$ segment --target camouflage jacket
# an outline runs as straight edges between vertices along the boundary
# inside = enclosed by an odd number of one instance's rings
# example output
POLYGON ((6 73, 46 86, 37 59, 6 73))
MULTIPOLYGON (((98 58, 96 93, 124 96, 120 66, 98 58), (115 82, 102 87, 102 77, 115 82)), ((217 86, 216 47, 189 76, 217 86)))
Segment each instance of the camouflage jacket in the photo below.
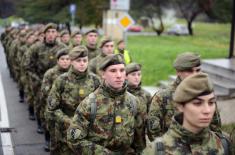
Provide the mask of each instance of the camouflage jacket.
POLYGON ((96 57, 99 53, 99 49, 97 48, 92 48, 86 45, 86 46, 88 50, 88 56, 89 60, 90 60, 96 57))
MULTIPOLYGON (((172 119, 172 118, 176 113, 177 115, 177 110, 175 106, 175 104, 172 98, 177 86, 179 85, 181 81, 178 77, 170 86, 165 89, 162 89, 157 92, 153 97, 151 102, 150 109, 148 115, 148 134, 151 141, 156 137, 163 135, 168 129, 171 123, 172 119)), ((219 113, 217 107, 215 113, 210 127, 211 127, 212 130, 217 132, 221 132, 221 122, 219 113)))
POLYGON ((17 59, 18 63, 17 63, 19 67, 20 71, 20 84, 23 85, 24 88, 26 84, 27 85, 28 80, 27 80, 25 68, 24 68, 23 64, 25 61, 26 56, 25 58, 26 54, 27 55, 28 50, 30 46, 29 44, 25 43, 24 45, 20 47, 19 52, 17 54, 17 59))
POLYGON ((47 100, 46 100, 53 84, 53 83, 58 76, 68 71, 68 69, 62 69, 57 65, 52 68, 48 70, 47 71, 44 75, 41 87, 41 114, 40 114, 42 119, 43 118, 45 117, 47 124, 47 128, 50 129, 51 129, 52 126, 49 125, 53 125, 48 121, 54 121, 52 120, 51 120, 50 115, 47 110, 48 108, 46 107, 47 103, 47 100))
POLYGON ((100 63, 102 62, 102 58, 103 59, 107 56, 105 54, 101 52, 101 53, 90 61, 89 62, 89 68, 88 66, 89 71, 93 73, 98 75, 100 63))
POLYGON ((214 155, 214 154, 218 155, 222 155, 224 154, 224 150, 223 145, 220 138, 213 132, 208 128, 206 128, 201 131, 197 134, 195 134, 189 131, 182 127, 182 116, 184 115, 178 115, 173 118, 171 126, 170 126, 168 131, 163 135, 162 140, 155 145, 159 147, 154 149, 156 149, 155 155, 161 154, 165 151, 165 155, 183 155, 181 154, 190 155, 214 155), (159 143, 163 143, 163 145, 159 145, 159 143))
POLYGON ((43 98, 47 98, 47 97, 49 93, 53 83, 58 76, 68 71, 68 69, 63 69, 61 68, 57 65, 52 68, 46 71, 46 73, 44 75, 41 87, 42 97, 43 98))
POLYGON ((48 108, 48 112, 51 113, 52 117, 58 126, 57 131, 58 129, 58 137, 60 137, 63 141, 66 137, 66 130, 75 111, 77 107, 85 97, 95 90, 97 89, 100 84, 100 83, 97 77, 93 74, 91 74, 87 72, 81 73, 77 71, 71 66, 71 67, 68 72, 61 75, 55 80, 49 94, 47 104, 48 108))
POLYGON ((28 76, 27 70, 27 66, 25 66, 25 62, 28 56, 30 49, 29 51, 30 48, 33 44, 34 43, 30 44, 27 43, 23 46, 22 46, 21 50, 24 51, 22 54, 20 61, 20 67, 22 75, 23 76, 28 76))
POLYGON ((142 103, 142 107, 141 109, 146 112, 148 112, 148 109, 150 105, 151 101, 151 94, 147 91, 141 88, 141 85, 140 85, 137 87, 133 87, 129 85, 128 84, 127 91, 129 92, 139 99, 140 103, 142 103))
POLYGON ((64 45, 60 44, 57 42, 56 42, 53 44, 48 44, 44 42, 38 42, 33 45, 35 46, 31 46, 30 50, 26 59, 25 66, 31 77, 33 79, 39 83, 42 81, 44 73, 50 68, 54 67, 56 64, 57 58, 56 60, 56 55, 57 51, 64 47, 64 45))
POLYGON ((143 146, 146 146, 146 141, 145 137, 147 121, 147 116, 148 108, 150 104, 151 100, 151 94, 143 89, 142 89, 140 84, 138 87, 134 87, 130 85, 128 85, 127 90, 129 92, 135 96, 140 102, 137 103, 140 103, 138 111, 140 111, 141 117, 143 122, 140 123, 136 128, 137 134, 141 136, 139 137, 143 137, 143 139, 141 139, 139 143, 142 143, 143 146))
POLYGON ((84 154, 100 154, 98 155, 111 154, 123 155, 130 154, 135 154, 142 151, 145 147, 140 144, 138 139, 144 139, 137 134, 135 124, 138 124, 139 118, 140 116, 137 111, 138 107, 138 100, 133 95, 126 91, 125 87, 118 92, 107 86, 103 83, 94 93, 96 106, 96 113, 92 126, 91 123, 91 110, 92 100, 88 96, 78 107, 73 118, 73 121, 67 133, 67 138, 69 146, 73 149, 75 153, 84 154), (136 113, 134 110, 136 106, 136 113))

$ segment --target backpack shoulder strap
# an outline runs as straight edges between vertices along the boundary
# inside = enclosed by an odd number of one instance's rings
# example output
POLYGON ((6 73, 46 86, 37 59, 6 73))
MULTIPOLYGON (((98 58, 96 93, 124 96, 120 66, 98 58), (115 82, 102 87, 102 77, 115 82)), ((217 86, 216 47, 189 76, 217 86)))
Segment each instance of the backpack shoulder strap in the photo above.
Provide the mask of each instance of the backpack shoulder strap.
POLYGON ((137 112, 137 105, 135 96, 128 92, 129 97, 130 95, 131 108, 133 115, 136 116, 137 112))
POLYGON ((96 101, 96 97, 93 91, 92 93, 90 93, 88 97, 89 99, 89 101, 91 105, 90 117, 89 122, 90 122, 89 127, 90 130, 93 126, 94 121, 96 116, 97 106, 96 101))
POLYGON ((220 138, 222 145, 224 149, 224 155, 230 155, 231 154, 230 149, 230 139, 229 141, 228 137, 226 137, 223 133, 219 133, 215 132, 218 137, 220 138))
MULTIPOLYGON (((60 79, 61 77, 60 89, 60 93, 63 93, 64 91, 64 87, 66 83, 66 82, 68 79, 67 75, 66 77, 65 74, 66 73, 62 74, 59 76, 60 79)), ((58 78, 58 77, 57 77, 57 78, 58 78)))
POLYGON ((93 93, 89 94, 89 100, 91 101, 89 101, 91 104, 91 110, 90 117, 90 121, 92 124, 93 125, 96 115, 97 107, 95 99, 96 100, 95 94, 92 92, 93 93))

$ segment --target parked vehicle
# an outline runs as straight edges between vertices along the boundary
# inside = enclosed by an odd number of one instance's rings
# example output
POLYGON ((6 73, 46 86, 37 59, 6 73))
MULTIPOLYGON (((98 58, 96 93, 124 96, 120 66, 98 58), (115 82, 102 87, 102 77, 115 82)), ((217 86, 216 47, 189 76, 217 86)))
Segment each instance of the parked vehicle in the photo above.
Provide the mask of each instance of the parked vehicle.
POLYGON ((178 35, 176 36, 181 35, 189 35, 189 33, 188 28, 184 25, 177 24, 173 26, 167 30, 167 34, 172 35, 178 35))

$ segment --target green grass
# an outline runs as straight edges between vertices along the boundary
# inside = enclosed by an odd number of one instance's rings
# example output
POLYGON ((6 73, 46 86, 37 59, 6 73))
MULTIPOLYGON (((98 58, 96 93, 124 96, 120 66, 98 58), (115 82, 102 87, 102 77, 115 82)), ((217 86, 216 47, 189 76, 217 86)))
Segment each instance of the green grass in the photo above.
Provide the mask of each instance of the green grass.
POLYGON ((177 55, 183 52, 190 51, 195 52, 200 54, 203 59, 207 58, 223 58, 227 57, 229 52, 230 30, 230 24, 201 23, 194 23, 194 36, 179 36, 181 37, 173 36, 163 35, 159 37, 157 36, 128 36, 128 48, 134 61, 141 63, 143 66, 143 85, 155 85, 161 80, 167 79, 170 74, 176 74, 172 66, 173 62, 177 55))

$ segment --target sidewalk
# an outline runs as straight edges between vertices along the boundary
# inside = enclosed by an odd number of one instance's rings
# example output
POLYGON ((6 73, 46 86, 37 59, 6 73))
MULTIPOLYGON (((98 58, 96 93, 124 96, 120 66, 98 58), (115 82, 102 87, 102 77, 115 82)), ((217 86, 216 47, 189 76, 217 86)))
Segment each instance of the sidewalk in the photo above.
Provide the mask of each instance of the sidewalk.
POLYGON ((222 123, 223 124, 235 123, 235 99, 229 99, 231 100, 218 101, 217 106, 218 104, 218 108, 220 112, 222 123))

